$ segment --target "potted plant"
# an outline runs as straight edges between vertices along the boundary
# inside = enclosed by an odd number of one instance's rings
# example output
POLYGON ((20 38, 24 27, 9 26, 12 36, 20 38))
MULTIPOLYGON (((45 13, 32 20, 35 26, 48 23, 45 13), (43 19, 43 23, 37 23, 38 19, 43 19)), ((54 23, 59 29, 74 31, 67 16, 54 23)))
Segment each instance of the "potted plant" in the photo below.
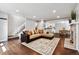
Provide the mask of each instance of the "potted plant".
POLYGON ((71 17, 72 23, 76 21, 76 11, 73 11, 72 9, 71 13, 71 17))

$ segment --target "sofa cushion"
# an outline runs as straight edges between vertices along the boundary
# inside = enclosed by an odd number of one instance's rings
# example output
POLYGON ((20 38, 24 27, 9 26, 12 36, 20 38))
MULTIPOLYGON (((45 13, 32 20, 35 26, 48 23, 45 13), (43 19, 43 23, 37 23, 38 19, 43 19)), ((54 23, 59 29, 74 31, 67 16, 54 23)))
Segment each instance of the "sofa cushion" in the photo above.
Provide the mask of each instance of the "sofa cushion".
POLYGON ((32 40, 33 39, 41 36, 41 34, 33 34, 35 35, 30 35, 30 39, 32 40))
POLYGON ((28 35, 32 35, 32 31, 30 31, 29 30, 28 35))
POLYGON ((47 37, 53 37, 55 35, 53 34, 42 34, 42 36, 47 37))
POLYGON ((34 30, 32 30, 32 36, 34 34, 34 30))

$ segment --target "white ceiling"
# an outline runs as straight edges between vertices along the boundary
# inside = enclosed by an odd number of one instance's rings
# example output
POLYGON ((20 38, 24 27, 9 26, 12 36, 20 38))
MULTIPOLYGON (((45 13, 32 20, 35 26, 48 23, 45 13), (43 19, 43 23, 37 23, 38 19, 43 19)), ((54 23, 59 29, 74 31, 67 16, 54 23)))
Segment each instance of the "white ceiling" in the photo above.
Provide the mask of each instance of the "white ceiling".
POLYGON ((18 10, 20 11, 16 13, 19 14, 20 14, 28 18, 34 19, 33 16, 36 16, 35 20, 43 19, 46 20, 52 19, 56 19, 57 16, 60 16, 60 18, 69 17, 70 17, 71 10, 75 8, 74 7, 77 5, 74 3, 0 3, 0 10, 3 11, 4 11, 8 13, 15 14, 17 9, 18 10), (53 11, 51 10, 56 10, 56 13, 55 14, 51 12, 53 11))

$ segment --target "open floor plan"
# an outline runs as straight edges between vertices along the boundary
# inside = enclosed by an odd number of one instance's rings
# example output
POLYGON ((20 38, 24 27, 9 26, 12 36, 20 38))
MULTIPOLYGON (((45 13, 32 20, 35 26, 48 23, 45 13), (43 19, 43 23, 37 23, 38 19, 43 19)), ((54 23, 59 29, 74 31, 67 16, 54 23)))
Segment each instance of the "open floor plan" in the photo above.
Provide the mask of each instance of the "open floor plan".
POLYGON ((79 3, 0 3, 0 37, 1 35, 0 40, 0 55, 79 55, 79 3))

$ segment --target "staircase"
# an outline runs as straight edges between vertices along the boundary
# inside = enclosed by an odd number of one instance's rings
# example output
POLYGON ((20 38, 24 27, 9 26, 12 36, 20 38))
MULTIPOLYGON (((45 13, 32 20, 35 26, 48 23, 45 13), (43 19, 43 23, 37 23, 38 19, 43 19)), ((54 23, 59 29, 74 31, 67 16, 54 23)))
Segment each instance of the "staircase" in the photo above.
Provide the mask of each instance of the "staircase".
POLYGON ((18 27, 15 31, 15 34, 13 35, 8 36, 8 40, 9 39, 19 38, 20 35, 25 28, 25 23, 24 23, 18 27))

